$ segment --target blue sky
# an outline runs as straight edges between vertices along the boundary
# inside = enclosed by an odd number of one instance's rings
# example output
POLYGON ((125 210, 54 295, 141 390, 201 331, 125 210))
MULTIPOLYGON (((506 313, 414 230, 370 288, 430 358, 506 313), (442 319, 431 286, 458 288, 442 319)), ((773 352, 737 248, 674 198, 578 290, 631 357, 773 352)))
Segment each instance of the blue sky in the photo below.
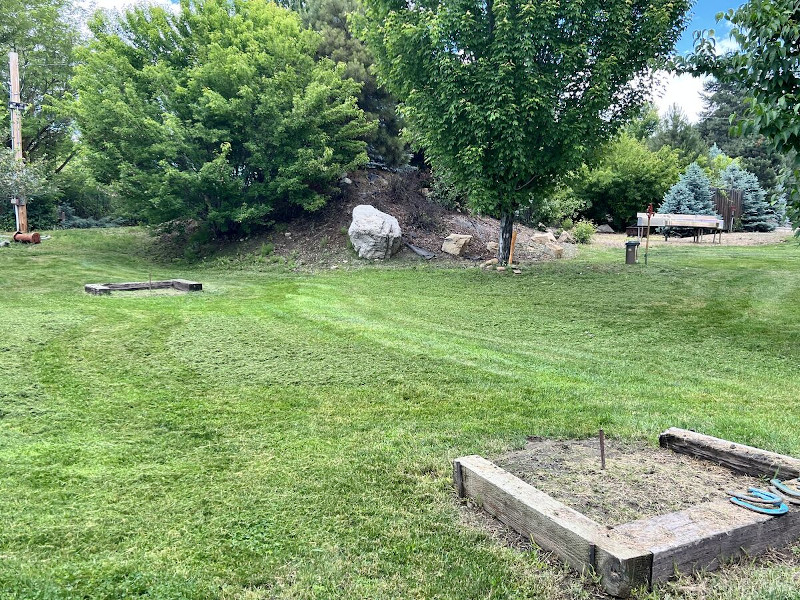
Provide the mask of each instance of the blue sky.
POLYGON ((724 32, 719 31, 715 18, 716 13, 726 11, 731 8, 737 8, 741 3, 741 1, 733 0, 699 0, 690 11, 690 15, 692 19, 686 31, 677 45, 677 50, 682 53, 692 49, 692 34, 695 30, 708 29, 714 29, 717 35, 724 32))

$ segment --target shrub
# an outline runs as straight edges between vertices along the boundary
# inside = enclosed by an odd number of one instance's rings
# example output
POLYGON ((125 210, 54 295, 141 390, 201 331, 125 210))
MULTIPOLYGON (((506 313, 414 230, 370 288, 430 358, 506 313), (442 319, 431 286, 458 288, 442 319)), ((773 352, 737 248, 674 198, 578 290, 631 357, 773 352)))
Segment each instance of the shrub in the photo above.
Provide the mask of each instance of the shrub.
POLYGON ((564 219, 563 219, 561 223, 561 229, 567 231, 572 229, 574 225, 574 223, 572 219, 568 217, 564 219))
POLYGON ((595 226, 591 221, 581 220, 574 227, 573 232, 576 242, 580 244, 589 244, 596 230, 595 226))
POLYGON ((301 208, 310 211, 321 209, 342 174, 368 162, 364 137, 375 128, 355 103, 361 85, 344 76, 345 65, 316 57, 320 36, 304 28, 297 14, 266 0, 236 1, 182 2, 178 15, 157 6, 133 8, 119 18, 99 14, 89 25, 94 35, 80 58, 73 80, 76 91, 73 110, 92 171, 100 184, 112 184, 132 218, 158 223, 176 219, 197 220, 216 237, 229 236, 266 226, 269 213, 301 208))

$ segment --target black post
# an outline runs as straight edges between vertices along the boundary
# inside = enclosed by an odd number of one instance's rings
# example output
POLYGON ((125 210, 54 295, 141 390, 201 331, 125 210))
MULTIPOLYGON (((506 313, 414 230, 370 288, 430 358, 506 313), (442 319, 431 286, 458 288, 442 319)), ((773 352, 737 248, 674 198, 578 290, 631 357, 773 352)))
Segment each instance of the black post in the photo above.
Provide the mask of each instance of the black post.
POLYGON ((502 212, 500 220, 500 233, 497 256, 500 265, 507 265, 510 253, 511 240, 513 232, 513 227, 514 217, 513 212, 502 212))

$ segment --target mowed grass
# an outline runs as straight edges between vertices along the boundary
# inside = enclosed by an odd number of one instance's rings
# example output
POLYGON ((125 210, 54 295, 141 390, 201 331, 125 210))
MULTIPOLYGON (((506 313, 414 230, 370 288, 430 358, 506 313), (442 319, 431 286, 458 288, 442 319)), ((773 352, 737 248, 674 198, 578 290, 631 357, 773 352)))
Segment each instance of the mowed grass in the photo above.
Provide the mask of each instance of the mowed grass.
MULTIPOLYGON (((795 242, 769 247, 680 247, 651 249, 650 266, 625 267, 623 250, 585 249, 578 259, 534 266, 518 277, 467 269, 365 267, 359 270, 288 274, 249 256, 190 267, 147 260, 148 239, 134 230, 59 232, 42 244, 0 250, 0 598, 239 598, 583 598, 597 594, 589 578, 578 579, 541 552, 509 549, 466 521, 451 486, 451 459, 473 453, 489 455, 524 444, 526 436, 588 437, 602 426, 610 437, 651 441, 667 426, 684 427, 800 456, 800 250, 795 242), (203 281, 203 294, 93 297, 83 293, 83 283, 148 279, 179 277, 203 281)), ((797 567, 758 561, 702 579, 706 597, 800 598, 797 567)), ((696 588, 660 587, 653 598, 696 597, 696 588)))

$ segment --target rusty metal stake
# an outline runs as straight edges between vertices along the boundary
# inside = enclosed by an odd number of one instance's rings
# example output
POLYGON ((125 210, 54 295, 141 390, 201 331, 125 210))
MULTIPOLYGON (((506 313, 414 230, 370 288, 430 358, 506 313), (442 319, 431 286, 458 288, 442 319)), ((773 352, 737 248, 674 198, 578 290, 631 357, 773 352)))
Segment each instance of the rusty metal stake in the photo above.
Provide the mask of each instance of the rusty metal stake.
POLYGON ((605 438, 603 429, 600 429, 599 432, 600 447, 601 467, 602 470, 605 470, 606 466, 605 462, 605 438))

